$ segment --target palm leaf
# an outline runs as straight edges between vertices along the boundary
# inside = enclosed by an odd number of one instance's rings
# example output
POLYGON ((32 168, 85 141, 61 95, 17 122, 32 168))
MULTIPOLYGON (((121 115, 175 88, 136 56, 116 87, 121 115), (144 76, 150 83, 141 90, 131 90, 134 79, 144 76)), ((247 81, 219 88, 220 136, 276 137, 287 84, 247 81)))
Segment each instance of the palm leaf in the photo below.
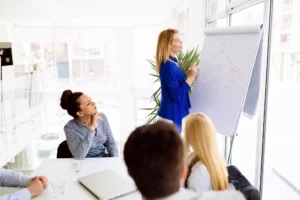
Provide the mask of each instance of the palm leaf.
POLYGON ((159 75, 155 74, 149 74, 152 76, 159 78, 159 75))
POLYGON ((140 110, 153 110, 153 108, 140 108, 140 110))

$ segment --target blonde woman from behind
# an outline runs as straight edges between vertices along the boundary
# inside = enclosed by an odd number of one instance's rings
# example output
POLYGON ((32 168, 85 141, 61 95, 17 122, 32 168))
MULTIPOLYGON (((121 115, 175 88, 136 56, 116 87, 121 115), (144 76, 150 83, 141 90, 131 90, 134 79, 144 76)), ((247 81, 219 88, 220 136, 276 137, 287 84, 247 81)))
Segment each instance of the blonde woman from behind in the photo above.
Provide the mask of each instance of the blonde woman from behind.
MULTIPOLYGON (((227 168, 225 160, 220 153, 217 145, 216 136, 216 132, 212 122, 208 117, 201 113, 193 113, 188 116, 186 120, 184 134, 185 132, 185 147, 186 155, 188 155, 189 169, 188 175, 186 181, 186 187, 197 192, 207 191, 211 190, 218 191, 223 191, 228 189, 228 175, 227 168)), ((234 189, 233 185, 231 185, 230 188, 234 189)))

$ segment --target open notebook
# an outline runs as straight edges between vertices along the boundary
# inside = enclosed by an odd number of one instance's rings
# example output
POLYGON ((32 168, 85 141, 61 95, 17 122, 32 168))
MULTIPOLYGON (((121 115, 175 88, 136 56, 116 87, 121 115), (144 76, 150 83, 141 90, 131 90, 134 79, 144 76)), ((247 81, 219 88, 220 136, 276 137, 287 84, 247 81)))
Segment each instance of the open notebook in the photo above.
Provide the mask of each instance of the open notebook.
POLYGON ((79 178, 78 180, 81 184, 101 200, 107 200, 116 199, 123 196, 133 193, 133 192, 137 191, 136 187, 128 181, 127 181, 117 174, 113 172, 110 170, 106 170, 98 172, 79 178))

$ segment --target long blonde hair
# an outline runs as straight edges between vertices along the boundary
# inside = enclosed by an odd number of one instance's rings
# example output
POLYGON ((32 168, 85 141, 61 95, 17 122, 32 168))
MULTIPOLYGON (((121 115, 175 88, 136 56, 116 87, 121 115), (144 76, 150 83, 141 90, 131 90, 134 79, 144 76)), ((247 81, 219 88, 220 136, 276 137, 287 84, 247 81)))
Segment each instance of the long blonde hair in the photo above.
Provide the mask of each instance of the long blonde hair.
POLYGON ((185 132, 184 130, 185 138, 185 147, 186 155, 190 154, 190 147, 194 150, 193 154, 205 165, 210 175, 211 180, 212 184, 214 190, 218 191, 222 190, 226 190, 228 186, 228 180, 227 176, 228 176, 226 164, 225 159, 221 155, 218 149, 216 138, 216 132, 212 122, 208 117, 201 113, 193 113, 188 116, 185 125, 185 132))
POLYGON ((178 30, 174 29, 166 29, 159 34, 157 46, 156 53, 156 70, 158 74, 160 70, 160 64, 161 66, 162 62, 166 62, 169 59, 170 55, 170 47, 174 34, 178 34, 178 30))

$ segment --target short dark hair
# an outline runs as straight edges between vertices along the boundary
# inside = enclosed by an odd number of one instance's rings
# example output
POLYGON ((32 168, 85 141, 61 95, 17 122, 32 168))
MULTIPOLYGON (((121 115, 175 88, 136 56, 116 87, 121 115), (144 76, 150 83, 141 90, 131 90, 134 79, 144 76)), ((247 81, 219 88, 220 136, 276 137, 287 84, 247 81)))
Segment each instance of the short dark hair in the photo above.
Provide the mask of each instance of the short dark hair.
POLYGON ((65 90, 62 94, 60 101, 60 105, 62 109, 67 110, 68 114, 74 117, 74 118, 78 118, 78 117, 76 113, 81 110, 80 108, 80 104, 77 100, 84 94, 81 92, 74 92, 74 93, 70 90, 65 90))
POLYGON ((137 128, 132 132, 127 141, 124 148, 124 159, 128 169, 129 174, 133 178, 138 189, 144 197, 151 199, 154 198, 162 198, 170 195, 176 192, 180 189, 180 176, 184 161, 184 152, 183 143, 175 126, 165 122, 160 121, 149 125, 144 125, 137 128))

